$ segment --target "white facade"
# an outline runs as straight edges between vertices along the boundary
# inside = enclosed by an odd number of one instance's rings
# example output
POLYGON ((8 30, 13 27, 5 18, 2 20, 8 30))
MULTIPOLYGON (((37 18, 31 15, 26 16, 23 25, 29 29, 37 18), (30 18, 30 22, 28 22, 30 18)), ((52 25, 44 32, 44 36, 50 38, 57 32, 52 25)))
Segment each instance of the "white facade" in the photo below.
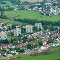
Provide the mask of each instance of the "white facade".
POLYGON ((0 39, 4 40, 8 37, 7 36, 5 31, 1 31, 0 34, 0 39))
POLYGON ((14 31, 14 36, 17 36, 21 35, 21 29, 20 28, 16 28, 14 31))
POLYGON ((42 24, 40 23, 36 23, 35 25, 38 29, 38 31, 40 27, 42 30, 42 24))
POLYGON ((32 33, 33 31, 33 26, 31 25, 26 25, 26 33, 32 33))

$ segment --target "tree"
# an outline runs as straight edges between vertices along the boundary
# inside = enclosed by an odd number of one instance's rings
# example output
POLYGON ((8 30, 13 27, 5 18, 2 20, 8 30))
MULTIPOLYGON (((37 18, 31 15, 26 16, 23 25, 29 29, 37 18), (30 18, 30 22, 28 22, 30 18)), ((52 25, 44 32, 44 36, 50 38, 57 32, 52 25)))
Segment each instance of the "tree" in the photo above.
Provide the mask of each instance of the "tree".
POLYGON ((16 51, 16 52, 23 53, 24 51, 24 49, 16 48, 15 47, 16 51))
POLYGON ((40 40, 38 44, 40 45, 38 46, 40 46, 44 45, 43 44, 42 40, 41 42, 40 40))
POLYGON ((33 45, 28 43, 27 45, 27 49, 32 49, 33 47, 33 45))
POLYGON ((24 44, 27 40, 27 36, 24 36, 22 39, 24 44))
POLYGON ((1 0, 0 0, 1 3, 3 1, 1 0))
POLYGON ((20 9, 20 0, 18 0, 17 3, 20 9))
POLYGON ((6 38, 6 40, 2 40, 2 44, 9 44, 9 42, 6 38))
POLYGON ((55 41, 51 38, 47 41, 47 44, 52 43, 55 41))
POLYGON ((1 16, 3 16, 4 12, 5 11, 1 11, 1 16))
POLYGON ((5 11, 3 7, 0 7, 0 16, 2 17, 6 17, 4 15, 4 11, 5 11))
POLYGON ((35 25, 33 28, 34 31, 38 31, 37 27, 35 25))

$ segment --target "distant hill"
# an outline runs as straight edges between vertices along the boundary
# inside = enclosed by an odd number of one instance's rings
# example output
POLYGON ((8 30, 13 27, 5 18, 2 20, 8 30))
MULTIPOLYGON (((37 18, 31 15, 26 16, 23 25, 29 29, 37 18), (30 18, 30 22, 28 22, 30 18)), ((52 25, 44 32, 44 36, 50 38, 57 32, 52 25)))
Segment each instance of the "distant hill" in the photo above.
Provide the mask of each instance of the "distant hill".
POLYGON ((31 2, 38 2, 36 1, 42 2, 44 0, 20 0, 24 2, 24 1, 31 2))

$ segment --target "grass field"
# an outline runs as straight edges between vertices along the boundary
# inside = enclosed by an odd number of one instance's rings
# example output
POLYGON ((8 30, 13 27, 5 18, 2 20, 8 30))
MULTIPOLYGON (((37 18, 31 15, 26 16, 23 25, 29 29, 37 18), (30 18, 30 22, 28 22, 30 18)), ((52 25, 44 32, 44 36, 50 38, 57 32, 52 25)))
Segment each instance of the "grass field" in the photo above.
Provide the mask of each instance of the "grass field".
POLYGON ((7 3, 5 4, 1 4, 0 2, 0 6, 7 6, 5 5, 10 6, 8 5, 13 6, 13 4, 9 1, 3 1, 7 3))
POLYGON ((11 19, 12 20, 6 19, 1 19, 0 17, 0 22, 7 24, 12 24, 21 25, 23 23, 16 21, 15 21, 11 19))
POLYGON ((60 59, 60 52, 59 54, 60 50, 60 46, 56 47, 50 47, 48 51, 47 52, 49 51, 54 53, 48 54, 40 55, 42 54, 35 56, 25 55, 23 54, 17 55, 21 58, 11 59, 12 60, 56 60, 60 59))
POLYGON ((54 53, 55 54, 46 55, 42 55, 34 56, 24 55, 26 56, 22 55, 21 54, 21 58, 11 59, 12 60, 53 60, 60 59, 60 54, 54 53))
POLYGON ((39 14, 41 13, 37 11, 33 11, 23 10, 18 10, 16 11, 6 11, 5 14, 9 19, 10 17, 10 19, 14 17, 24 19, 33 19, 46 21, 56 21, 60 20, 60 16, 46 16, 39 14))

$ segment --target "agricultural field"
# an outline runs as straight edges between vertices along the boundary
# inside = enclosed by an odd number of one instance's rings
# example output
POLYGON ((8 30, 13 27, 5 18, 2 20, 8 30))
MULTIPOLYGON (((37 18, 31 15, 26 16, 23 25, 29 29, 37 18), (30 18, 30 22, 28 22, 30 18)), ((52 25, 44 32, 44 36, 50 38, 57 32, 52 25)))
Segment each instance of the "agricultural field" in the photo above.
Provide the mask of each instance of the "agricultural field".
POLYGON ((5 11, 4 15, 6 15, 9 19, 13 19, 13 17, 23 19, 32 19, 30 20, 34 19, 37 20, 50 21, 56 21, 60 20, 60 16, 56 15, 58 16, 53 15, 55 16, 47 16, 41 15, 41 13, 37 11, 33 11, 23 10, 18 10, 14 11, 5 11))

